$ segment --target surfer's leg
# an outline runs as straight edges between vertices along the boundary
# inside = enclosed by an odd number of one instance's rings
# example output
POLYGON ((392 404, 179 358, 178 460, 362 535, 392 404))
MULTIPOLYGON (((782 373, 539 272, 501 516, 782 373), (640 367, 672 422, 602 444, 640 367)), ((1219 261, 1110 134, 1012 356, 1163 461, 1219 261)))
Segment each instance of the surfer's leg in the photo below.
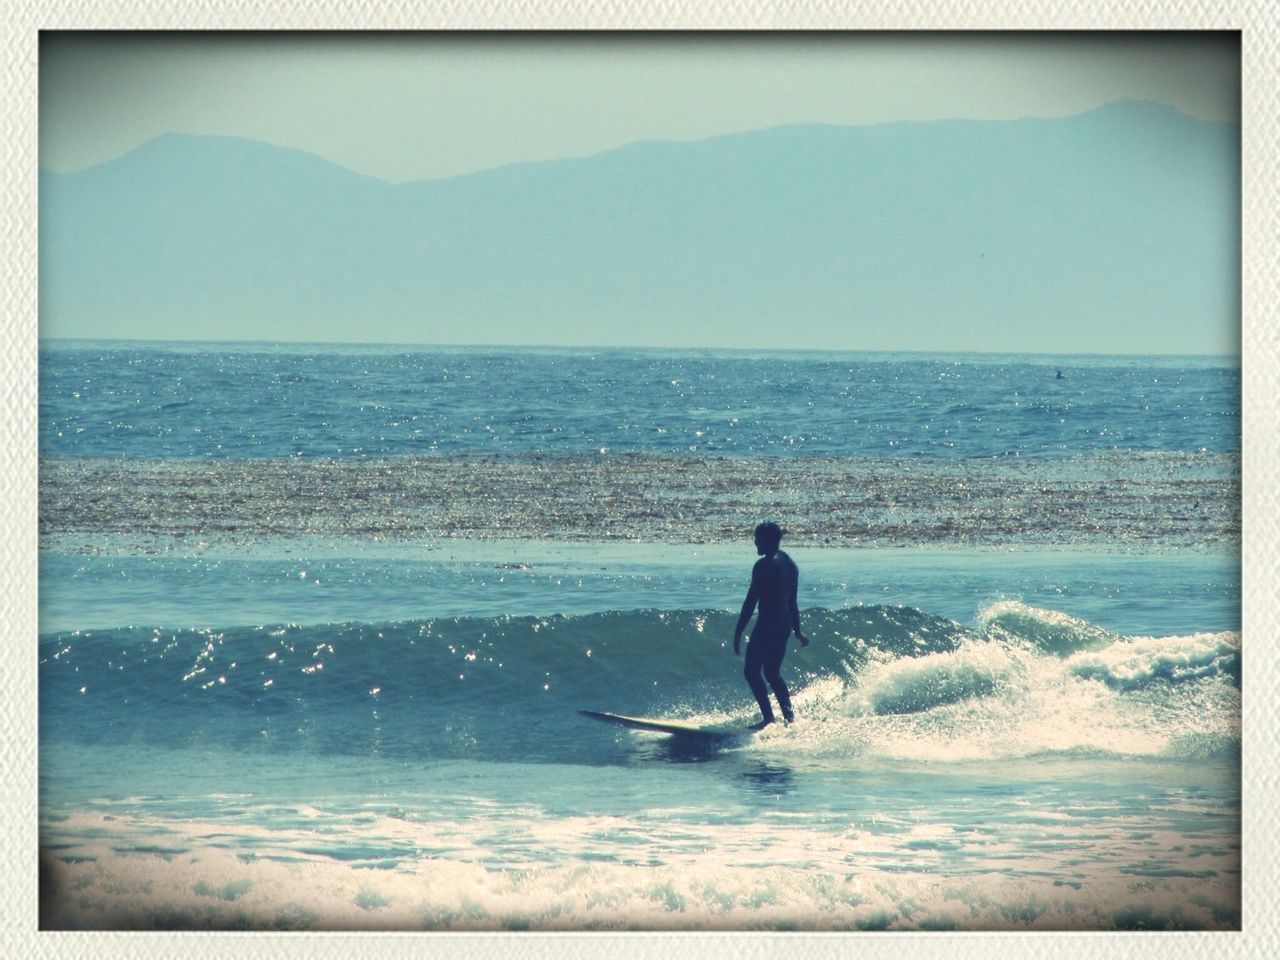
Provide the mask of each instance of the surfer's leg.
POLYGON ((748 643, 745 657, 744 676, 760 708, 765 723, 773 722, 774 716, 768 695, 768 691, 762 673, 763 666, 762 660, 765 644, 759 642, 753 637, 748 643))
POLYGON ((789 723, 793 721, 794 717, 788 689, 780 673, 781 664, 786 652, 787 639, 785 635, 781 639, 770 645, 768 650, 763 658, 763 672, 764 676, 777 698, 785 721, 789 723))

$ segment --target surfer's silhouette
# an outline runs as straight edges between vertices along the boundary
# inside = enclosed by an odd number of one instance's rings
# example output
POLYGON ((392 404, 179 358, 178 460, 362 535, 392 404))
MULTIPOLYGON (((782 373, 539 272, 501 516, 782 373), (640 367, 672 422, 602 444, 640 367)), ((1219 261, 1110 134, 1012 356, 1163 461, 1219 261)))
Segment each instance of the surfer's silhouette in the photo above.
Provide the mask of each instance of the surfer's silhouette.
POLYGON ((754 728, 763 728, 775 720, 766 685, 766 680, 777 698, 784 720, 790 724, 794 719, 789 693, 780 673, 788 638, 793 631, 803 646, 808 646, 808 638, 801 632, 797 599, 798 569, 794 561, 779 548, 783 532, 776 523, 764 522, 757 526, 754 534, 757 551, 761 556, 753 568, 751 583, 735 629, 734 653, 739 656, 742 635, 758 605, 759 614, 749 639, 745 660, 744 675, 761 710, 762 719, 754 728))

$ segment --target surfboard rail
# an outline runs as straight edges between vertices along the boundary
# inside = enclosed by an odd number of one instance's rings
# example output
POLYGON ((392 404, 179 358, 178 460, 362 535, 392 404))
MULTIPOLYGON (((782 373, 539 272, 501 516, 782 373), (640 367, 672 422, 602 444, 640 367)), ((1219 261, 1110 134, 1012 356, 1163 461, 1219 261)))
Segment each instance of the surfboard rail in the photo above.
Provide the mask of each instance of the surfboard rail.
POLYGON ((683 721, 662 718, 627 716, 608 712, 579 709, 580 714, 603 722, 631 729, 668 734, 673 736, 696 737, 707 739, 727 739, 750 736, 752 731, 747 728, 736 728, 719 725, 712 726, 695 724, 683 721))

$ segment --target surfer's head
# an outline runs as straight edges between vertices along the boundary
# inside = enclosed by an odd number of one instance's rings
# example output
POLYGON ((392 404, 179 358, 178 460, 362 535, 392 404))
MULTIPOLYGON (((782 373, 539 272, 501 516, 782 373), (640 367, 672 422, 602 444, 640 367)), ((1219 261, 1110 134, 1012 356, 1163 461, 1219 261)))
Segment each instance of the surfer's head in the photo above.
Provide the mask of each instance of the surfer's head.
POLYGON ((763 554, 770 554, 776 552, 779 548, 784 531, 775 523, 767 520, 756 527, 754 533, 755 543, 759 551, 763 554))

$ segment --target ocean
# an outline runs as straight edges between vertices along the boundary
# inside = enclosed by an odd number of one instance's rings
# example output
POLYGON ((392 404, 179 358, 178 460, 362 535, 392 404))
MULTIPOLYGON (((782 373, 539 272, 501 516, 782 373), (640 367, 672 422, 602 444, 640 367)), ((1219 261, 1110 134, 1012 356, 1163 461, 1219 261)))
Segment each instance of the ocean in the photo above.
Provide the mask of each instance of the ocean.
POLYGON ((628 351, 276 344, 44 341, 40 351, 39 755, 42 929, 285 930, 1231 930, 1241 926, 1240 370, 1233 358, 628 351), (784 667, 798 722, 715 744, 611 727, 577 713, 598 710, 744 727, 758 716, 731 644, 755 554, 750 531, 763 518, 780 521, 801 574, 799 597, 809 648, 792 642, 784 667))

